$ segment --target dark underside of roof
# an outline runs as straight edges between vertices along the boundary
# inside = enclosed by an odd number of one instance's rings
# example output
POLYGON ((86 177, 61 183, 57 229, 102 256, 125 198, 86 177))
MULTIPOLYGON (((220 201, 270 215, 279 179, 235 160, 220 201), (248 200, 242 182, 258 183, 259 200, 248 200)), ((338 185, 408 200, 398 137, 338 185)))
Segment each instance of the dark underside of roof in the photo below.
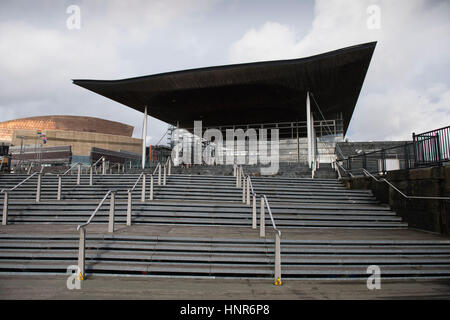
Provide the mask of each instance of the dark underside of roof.
MULTIPOLYGON (((75 84, 142 112, 148 105, 148 115, 174 125, 178 122, 180 127, 192 127, 195 120, 203 120, 203 127, 230 125, 301 121, 306 121, 306 91, 312 92, 325 118, 334 120, 338 114, 342 113, 345 133, 348 126, 360 92, 376 43, 372 42, 341 49, 305 58, 241 64, 186 70, 120 80, 72 80, 75 84)), ((312 100, 310 109, 317 114, 317 109, 312 100)), ((315 119, 321 119, 318 113, 315 119)))

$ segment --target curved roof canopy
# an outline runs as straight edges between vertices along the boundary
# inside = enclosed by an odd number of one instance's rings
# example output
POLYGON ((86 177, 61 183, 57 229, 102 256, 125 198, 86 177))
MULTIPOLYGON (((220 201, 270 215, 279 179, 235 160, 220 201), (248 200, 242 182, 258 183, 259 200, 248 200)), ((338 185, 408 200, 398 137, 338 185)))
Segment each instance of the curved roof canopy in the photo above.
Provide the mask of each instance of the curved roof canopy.
MULTIPOLYGON (((227 125, 300 121, 306 121, 306 91, 312 92, 326 119, 335 119, 337 114, 342 112, 345 134, 360 92, 376 43, 372 42, 341 49, 305 58, 229 65, 186 70, 119 80, 72 80, 75 84, 142 112, 147 104, 149 115, 176 126, 178 120, 180 127, 193 127, 193 120, 202 120, 204 127, 227 125)), ((316 112, 315 105, 311 101, 312 111, 316 112)))

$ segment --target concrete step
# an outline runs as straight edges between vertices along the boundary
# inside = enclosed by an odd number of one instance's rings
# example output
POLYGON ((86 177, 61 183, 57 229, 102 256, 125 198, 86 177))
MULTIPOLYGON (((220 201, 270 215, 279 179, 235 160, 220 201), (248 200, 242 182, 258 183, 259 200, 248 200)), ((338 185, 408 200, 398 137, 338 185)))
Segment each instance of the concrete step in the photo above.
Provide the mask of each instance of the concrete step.
MULTIPOLYGON (((278 226, 282 228, 405 228, 408 226, 388 208, 381 206, 372 193, 364 190, 348 191, 335 179, 310 179, 267 177, 252 177, 253 185, 256 192, 265 194, 269 201, 278 226)), ((154 197, 159 203, 151 202, 141 203, 140 183, 133 194, 133 223, 148 225, 154 224, 171 225, 226 226, 248 226, 251 222, 251 207, 242 204, 242 190, 235 187, 235 178, 231 176, 212 176, 170 175, 166 186, 154 185, 154 197), (201 202, 208 206, 198 206, 201 202)), ((127 191, 135 182, 138 175, 118 175, 95 176, 96 186, 69 184, 62 187, 62 201, 56 202, 56 191, 56 176, 44 176, 41 194, 41 204, 32 203, 35 196, 35 185, 24 185, 10 194, 8 223, 33 223, 46 224, 83 223, 109 189, 117 189, 116 198, 116 221, 122 224, 125 218, 127 191)), ((107 218, 108 200, 97 216, 95 223, 103 223, 107 218)), ((2 175, 0 183, 10 179, 21 179, 12 175, 2 175)), ((72 184, 76 180, 75 175, 63 178, 72 184)), ((87 182, 88 177, 82 175, 82 183, 87 182)), ((268 213, 265 223, 271 223, 268 213)))
MULTIPOLYGON (((142 216, 133 216, 132 223, 136 225, 175 225, 198 226, 216 226, 251 227, 251 218, 245 219, 239 219, 233 218, 229 219, 220 217, 184 217, 176 216, 164 217, 152 216, 148 217, 142 216)), ((276 225, 282 230, 288 228, 346 228, 350 229, 355 228, 385 228, 394 229, 407 228, 407 224, 399 221, 377 221, 372 220, 368 221, 346 220, 341 221, 337 220, 284 220, 280 219, 276 225)), ((63 217, 59 216, 45 217, 17 216, 13 216, 7 221, 12 224, 23 223, 34 224, 81 224, 85 222, 87 218, 73 217, 63 217)), ((105 214, 105 217, 99 216, 91 223, 96 224, 108 224, 108 218, 105 214)), ((125 215, 115 217, 116 224, 125 224, 126 220, 125 215)), ((270 226, 271 221, 266 218, 266 225, 270 226)))
MULTIPOLYGON (((228 278, 273 278, 273 239, 255 239, 135 236, 119 235, 101 235, 88 233, 86 243, 86 271, 88 276, 106 274, 114 276, 133 275, 184 277, 200 278, 205 277, 228 278)), ((334 241, 330 240, 282 240, 282 275, 284 279, 328 279, 337 277, 354 278, 367 278, 367 266, 372 265, 379 265, 383 278, 407 279, 450 278, 450 240, 397 240, 393 241, 373 240, 369 241, 357 240, 334 241)), ((65 274, 68 266, 77 264, 78 238, 76 234, 42 235, 0 234, 0 273, 15 274, 65 274)))

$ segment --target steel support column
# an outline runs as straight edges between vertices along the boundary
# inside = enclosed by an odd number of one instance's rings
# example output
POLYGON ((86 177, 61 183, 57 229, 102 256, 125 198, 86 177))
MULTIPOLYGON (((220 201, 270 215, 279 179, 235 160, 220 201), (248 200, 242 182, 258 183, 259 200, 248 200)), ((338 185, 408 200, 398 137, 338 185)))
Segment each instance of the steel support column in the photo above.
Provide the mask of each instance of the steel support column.
POLYGON ((306 97, 306 105, 307 125, 307 136, 308 156, 308 164, 309 168, 311 168, 312 156, 312 135, 311 116, 310 99, 309 92, 308 90, 306 97))
POLYGON ((142 169, 146 168, 145 167, 146 153, 146 144, 147 126, 147 106, 145 106, 144 113, 143 129, 142 134, 142 169))

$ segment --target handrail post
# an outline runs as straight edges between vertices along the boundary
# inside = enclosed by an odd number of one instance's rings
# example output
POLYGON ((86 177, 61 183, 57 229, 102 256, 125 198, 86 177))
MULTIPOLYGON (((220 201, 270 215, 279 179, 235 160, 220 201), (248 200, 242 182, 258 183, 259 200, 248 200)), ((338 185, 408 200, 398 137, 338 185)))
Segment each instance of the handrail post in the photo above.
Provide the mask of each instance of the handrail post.
POLYGON ((113 233, 114 231, 114 223, 115 205, 115 191, 111 191, 110 198, 110 209, 109 218, 108 231, 109 233, 113 233))
POLYGON ((36 192, 36 202, 40 202, 41 188, 41 175, 39 172, 38 176, 36 192))
POLYGON ((90 175, 89 178, 89 185, 92 186, 93 184, 93 169, 91 165, 89 175, 90 175))
POLYGON ((61 199, 61 195, 62 183, 62 179, 61 175, 56 176, 58 177, 57 195, 57 200, 60 201, 61 199))
POLYGON ((80 185, 81 171, 81 164, 78 164, 77 180, 77 185, 80 185))
POLYGON ((153 175, 154 174, 150 175, 150 191, 149 200, 153 200, 153 188, 154 180, 153 175))
POLYGON ((80 272, 79 279, 80 280, 84 279, 85 277, 85 240, 86 232, 84 227, 81 227, 80 230, 79 248, 78 259, 78 267, 80 272))
POLYGON ((170 177, 171 173, 171 160, 169 156, 168 160, 169 158, 168 165, 168 174, 170 177))
POLYGON ((161 165, 159 162, 158 167, 158 184, 160 187, 161 183, 161 165))
POLYGON ((236 188, 240 187, 239 186, 239 181, 238 183, 239 178, 237 172, 238 169, 236 169, 236 175, 235 173, 236 181, 236 188))
POLYGON ((102 175, 105 175, 106 173, 106 165, 105 163, 106 161, 104 157, 102 157, 102 175))
POLYGON ((126 222, 127 226, 131 226, 131 220, 132 202, 132 194, 130 190, 128 190, 128 194, 127 211, 127 220, 126 222))
POLYGON ((250 205, 250 178, 251 177, 247 176, 247 196, 246 194, 247 205, 250 205))
POLYGON ((275 284, 279 285, 280 283, 281 285, 281 251, 280 236, 278 232, 275 232, 275 284))
POLYGON ((236 170, 236 164, 233 164, 233 175, 235 178, 237 173, 236 170))
POLYGON ((145 172, 142 176, 142 180, 141 197, 141 202, 145 202, 145 198, 146 182, 146 177, 145 172))
POLYGON ((242 202, 245 203, 246 203, 246 181, 244 177, 242 180, 242 202))
POLYGON ((265 197, 261 196, 260 217, 260 237, 265 237, 265 207, 264 198, 265 197))
POLYGON ((165 187, 166 183, 166 165, 164 165, 164 167, 163 174, 164 172, 163 177, 163 184, 165 187))
POLYGON ((242 175, 243 171, 242 173, 243 170, 241 165, 239 168, 238 177, 239 175, 239 187, 243 186, 242 185, 242 175))
POLYGON ((7 225, 8 209, 9 194, 8 191, 5 191, 4 194, 4 202, 3 206, 2 221, 2 225, 7 225))
POLYGON ((253 197, 253 201, 252 216, 252 228, 255 229, 257 228, 257 211, 256 200, 256 196, 254 193, 253 197))

